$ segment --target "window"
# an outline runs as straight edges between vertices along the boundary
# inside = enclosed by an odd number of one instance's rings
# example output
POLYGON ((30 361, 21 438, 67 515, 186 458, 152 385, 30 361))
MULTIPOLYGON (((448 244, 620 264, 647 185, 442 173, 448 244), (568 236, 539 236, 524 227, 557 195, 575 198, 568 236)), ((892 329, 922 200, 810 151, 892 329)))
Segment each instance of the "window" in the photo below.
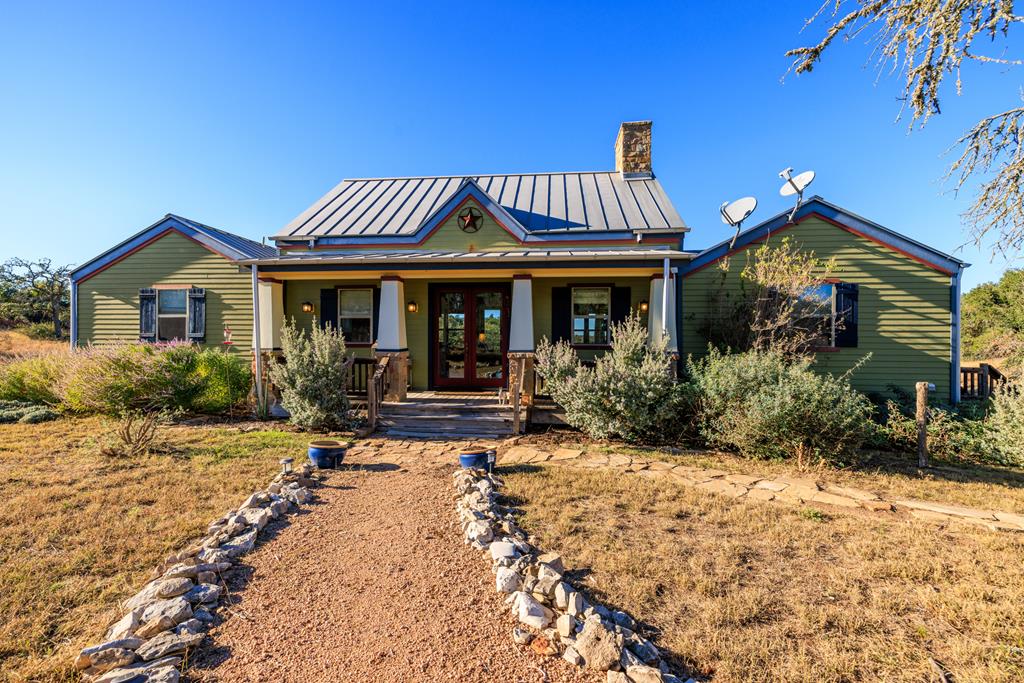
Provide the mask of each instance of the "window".
POLYGON ((819 345, 823 347, 835 348, 836 328, 835 303, 835 286, 830 283, 823 283, 807 289, 803 298, 806 305, 808 325, 810 329, 817 329, 821 336, 819 345))
POLYGON ((609 324, 611 289, 607 287, 578 287, 572 289, 572 344, 577 345, 606 345, 610 344, 609 333, 609 324))
POLYGON ((373 289, 339 289, 339 327, 348 343, 357 344, 372 344, 373 289))
POLYGON ((188 289, 159 289, 157 293, 157 341, 186 340, 188 327, 187 313, 188 289))

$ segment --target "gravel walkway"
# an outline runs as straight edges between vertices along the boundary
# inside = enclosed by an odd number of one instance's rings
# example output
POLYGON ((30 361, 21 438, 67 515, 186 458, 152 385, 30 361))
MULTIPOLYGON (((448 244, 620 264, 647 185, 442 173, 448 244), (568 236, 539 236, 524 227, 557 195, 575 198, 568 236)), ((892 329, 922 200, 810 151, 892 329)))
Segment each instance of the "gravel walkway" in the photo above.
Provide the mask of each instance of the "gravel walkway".
POLYGON ((214 628, 188 674, 191 681, 443 681, 576 682, 605 680, 558 659, 542 658, 512 643, 510 635, 514 622, 493 584, 492 573, 480 556, 463 545, 455 519, 450 476, 455 460, 453 446, 376 440, 371 446, 352 450, 347 461, 361 468, 333 473, 316 492, 318 501, 245 558, 252 575, 234 578, 230 587, 237 602, 224 622, 214 628))

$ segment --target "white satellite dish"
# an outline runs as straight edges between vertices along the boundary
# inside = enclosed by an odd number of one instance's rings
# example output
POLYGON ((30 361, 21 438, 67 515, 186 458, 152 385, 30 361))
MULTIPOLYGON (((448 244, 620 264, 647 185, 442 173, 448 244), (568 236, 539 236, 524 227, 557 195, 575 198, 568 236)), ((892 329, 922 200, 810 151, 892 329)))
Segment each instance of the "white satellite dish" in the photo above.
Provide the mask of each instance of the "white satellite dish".
POLYGON ((734 245, 735 241, 739 234, 742 222, 753 213, 757 205, 757 200, 753 197, 744 197, 735 201, 723 203, 720 208, 720 212, 722 220, 726 224, 736 228, 736 232, 733 237, 730 243, 730 250, 734 245))
POLYGON ((815 171, 806 171, 792 177, 793 168, 786 168, 779 172, 779 177, 786 180, 780 189, 780 195, 784 197, 796 195, 797 199, 794 207, 789 216, 789 221, 792 221, 802 202, 804 190, 812 183, 815 178, 815 171))

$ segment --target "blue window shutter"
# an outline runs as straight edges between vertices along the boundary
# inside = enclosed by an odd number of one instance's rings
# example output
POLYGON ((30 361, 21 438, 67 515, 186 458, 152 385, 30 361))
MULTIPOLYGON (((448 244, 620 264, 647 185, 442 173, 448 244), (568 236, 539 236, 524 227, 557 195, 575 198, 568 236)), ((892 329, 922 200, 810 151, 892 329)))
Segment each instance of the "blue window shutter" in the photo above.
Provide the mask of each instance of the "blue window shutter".
POLYGON ((201 343, 205 340, 205 332, 206 322, 205 318, 206 304, 206 296, 204 288, 190 288, 188 292, 188 322, 187 339, 192 342, 201 343))
POLYGON ((842 348, 857 348, 858 341, 859 285, 852 283, 837 283, 835 287, 836 293, 836 313, 837 319, 836 346, 842 348))
POLYGON ((334 288, 320 290, 320 326, 325 329, 328 324, 334 329, 338 328, 338 290, 334 288))
POLYGON ((155 342, 156 338, 156 290, 151 288, 144 288, 139 290, 139 340, 143 342, 155 342))
POLYGON ((571 287, 553 287, 551 291, 552 303, 552 343, 562 340, 572 343, 571 287))
MULTIPOLYGON (((373 327, 372 332, 372 339, 371 341, 375 343, 378 337, 379 323, 379 314, 381 292, 379 287, 374 287, 372 297, 372 323, 373 327)), ((399 314, 404 315, 404 310, 399 314)))

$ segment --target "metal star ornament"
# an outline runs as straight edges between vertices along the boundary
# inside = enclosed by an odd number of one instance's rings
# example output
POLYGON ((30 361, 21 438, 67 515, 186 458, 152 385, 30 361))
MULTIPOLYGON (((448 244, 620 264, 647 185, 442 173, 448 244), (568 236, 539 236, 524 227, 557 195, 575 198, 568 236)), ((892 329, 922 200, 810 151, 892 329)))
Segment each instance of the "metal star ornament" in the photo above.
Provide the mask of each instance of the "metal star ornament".
POLYGON ((471 233, 477 232, 481 228, 482 215, 480 211, 472 207, 467 207, 460 211, 458 215, 458 219, 460 223, 460 227, 464 232, 471 233))

